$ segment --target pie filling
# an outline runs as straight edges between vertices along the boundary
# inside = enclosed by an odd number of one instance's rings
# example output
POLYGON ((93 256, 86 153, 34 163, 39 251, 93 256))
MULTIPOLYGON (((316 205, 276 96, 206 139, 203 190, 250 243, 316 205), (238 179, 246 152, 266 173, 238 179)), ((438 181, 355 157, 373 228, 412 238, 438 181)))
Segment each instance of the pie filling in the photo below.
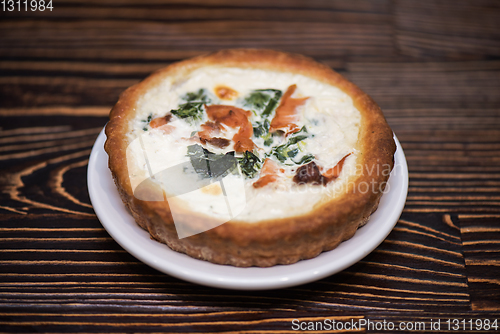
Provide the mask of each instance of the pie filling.
POLYGON ((344 188, 349 177, 357 173, 356 160, 359 153, 355 150, 361 117, 351 98, 338 88, 301 75, 253 69, 206 67, 194 71, 180 80, 168 79, 142 96, 136 106, 136 116, 130 127, 127 163, 132 189, 137 189, 145 179, 152 180, 163 188, 163 195, 170 201, 180 203, 190 210, 220 219, 250 222, 287 217, 306 213, 344 188))

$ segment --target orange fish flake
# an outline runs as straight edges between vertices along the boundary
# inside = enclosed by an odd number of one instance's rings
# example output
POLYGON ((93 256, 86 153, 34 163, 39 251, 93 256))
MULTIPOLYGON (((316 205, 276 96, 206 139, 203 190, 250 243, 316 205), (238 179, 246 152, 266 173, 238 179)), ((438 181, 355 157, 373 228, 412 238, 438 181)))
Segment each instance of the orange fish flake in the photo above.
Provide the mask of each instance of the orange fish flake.
POLYGON ((263 187, 268 184, 274 182, 279 178, 278 173, 280 169, 276 162, 268 158, 264 161, 260 174, 260 178, 257 181, 253 183, 253 187, 255 188, 259 188, 263 187))
POLYGON ((339 177, 340 174, 342 170, 345 160, 351 153, 349 153, 340 160, 335 167, 329 169, 325 172, 322 174, 325 178, 327 183, 339 177))
POLYGON ((251 123, 248 118, 251 116, 251 112, 237 107, 225 105, 212 105, 208 106, 205 106, 208 117, 216 123, 220 123, 233 128, 239 127, 239 131, 234 135, 232 139, 234 142, 234 151, 239 152, 252 151, 255 146, 251 138, 253 134, 253 128, 251 123))
POLYGON ((162 130, 165 134, 168 134, 172 132, 175 128, 174 126, 168 124, 173 116, 170 114, 165 115, 167 116, 160 117, 153 119, 150 123, 151 128, 158 128, 162 130))
POLYGON ((271 122, 269 131, 274 132, 277 130, 284 130, 288 134, 296 132, 300 130, 296 123, 299 121, 299 116, 297 112, 297 107, 303 105, 309 97, 301 98, 291 98, 297 87, 294 83, 293 85, 289 86, 287 90, 284 94, 279 105, 276 110, 275 116, 271 122))

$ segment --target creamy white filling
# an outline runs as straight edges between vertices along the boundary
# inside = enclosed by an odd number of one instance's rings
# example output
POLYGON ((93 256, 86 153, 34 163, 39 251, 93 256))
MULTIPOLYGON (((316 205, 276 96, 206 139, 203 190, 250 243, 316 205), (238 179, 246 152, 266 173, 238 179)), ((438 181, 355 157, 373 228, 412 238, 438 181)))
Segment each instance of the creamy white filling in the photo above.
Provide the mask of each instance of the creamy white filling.
MULTIPOLYGON (((292 180, 298 166, 279 165, 285 171, 278 181, 261 188, 255 188, 251 185, 259 178, 248 179, 235 175, 226 176, 223 181, 224 192, 219 189, 221 185, 216 182, 205 187, 176 196, 176 200, 184 203, 193 211, 226 221, 230 220, 254 222, 269 219, 284 218, 309 212, 327 195, 333 196, 342 190, 348 177, 356 172, 355 163, 358 154, 355 149, 361 117, 351 98, 339 89, 302 75, 251 69, 209 67, 193 71, 189 76, 175 82, 166 79, 162 84, 150 90, 139 99, 129 138, 131 142, 127 151, 127 162, 132 188, 135 189, 144 180, 156 175, 156 181, 162 183, 162 171, 183 163, 189 163, 190 159, 186 155, 188 146, 197 143, 189 139, 194 131, 198 131, 207 118, 198 121, 173 118, 169 124, 174 127, 173 131, 167 134, 160 128, 144 130, 148 116, 154 118, 163 116, 183 103, 182 96, 189 92, 194 92, 204 88, 214 93, 214 88, 220 85, 227 86, 238 92, 238 96, 234 101, 221 100, 216 103, 234 105, 254 89, 278 89, 284 92, 291 84, 297 84, 297 90, 292 97, 309 97, 305 104, 298 108, 300 119, 297 125, 301 127, 305 125, 311 136, 300 143, 301 151, 294 160, 298 160, 305 154, 313 154, 316 158, 316 164, 326 169, 334 167, 345 155, 352 153, 345 161, 340 177, 324 186, 296 185, 292 180)), ((261 159, 271 148, 265 145, 261 138, 253 138, 261 159)), ((233 150, 233 143, 228 147, 221 149, 207 144, 206 148, 215 153, 225 153, 233 150)), ((231 139, 238 129, 227 128, 226 138, 231 139)), ((252 123, 261 120, 259 114, 249 118, 252 123)), ((273 145, 277 145, 281 139, 275 138, 273 145)), ((164 183, 172 179, 165 176, 164 183)))

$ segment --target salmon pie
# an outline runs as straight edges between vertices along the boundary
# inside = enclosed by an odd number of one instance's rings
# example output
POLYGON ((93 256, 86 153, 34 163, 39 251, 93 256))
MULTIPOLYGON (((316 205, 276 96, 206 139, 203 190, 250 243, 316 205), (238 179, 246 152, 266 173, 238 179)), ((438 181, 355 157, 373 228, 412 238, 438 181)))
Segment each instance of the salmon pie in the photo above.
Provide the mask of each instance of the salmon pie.
POLYGON ((395 143, 392 132, 375 102, 356 86, 328 67, 303 56, 268 50, 236 49, 221 51, 172 64, 126 90, 112 110, 106 129, 107 140, 104 148, 109 156, 109 166, 122 199, 139 225, 150 233, 152 237, 178 252, 215 263, 245 267, 295 263, 335 248, 343 241, 351 238, 377 208, 394 164, 395 143))

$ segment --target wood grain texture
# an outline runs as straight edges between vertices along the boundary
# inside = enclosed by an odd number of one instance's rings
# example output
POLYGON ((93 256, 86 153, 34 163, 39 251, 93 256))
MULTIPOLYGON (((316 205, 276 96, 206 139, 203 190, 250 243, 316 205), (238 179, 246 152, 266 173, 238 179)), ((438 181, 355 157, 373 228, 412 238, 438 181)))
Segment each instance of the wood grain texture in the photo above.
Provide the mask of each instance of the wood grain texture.
MULTIPOLYGON (((421 321, 429 333, 431 321, 453 319, 500 319, 500 310, 500 7, 497 1, 317 0, 308 1, 148 0, 140 3, 132 0, 55 1, 53 12, 1 12, 0 34, 0 332, 94 333, 153 332, 202 333, 294 333, 292 319, 315 323, 326 318, 338 321, 421 321), (184 58, 227 47, 270 48, 306 54, 334 68, 368 92, 381 107, 405 150, 410 172, 409 194, 404 211, 392 233, 375 251, 343 272, 309 284, 281 290, 250 292, 215 289, 187 283, 149 268, 124 251, 107 233, 97 219, 88 199, 86 180, 88 158, 94 142, 120 92, 157 69, 184 58)), ((359 332, 385 332, 365 328, 359 332)), ((318 333, 331 331, 316 327, 318 333)))

